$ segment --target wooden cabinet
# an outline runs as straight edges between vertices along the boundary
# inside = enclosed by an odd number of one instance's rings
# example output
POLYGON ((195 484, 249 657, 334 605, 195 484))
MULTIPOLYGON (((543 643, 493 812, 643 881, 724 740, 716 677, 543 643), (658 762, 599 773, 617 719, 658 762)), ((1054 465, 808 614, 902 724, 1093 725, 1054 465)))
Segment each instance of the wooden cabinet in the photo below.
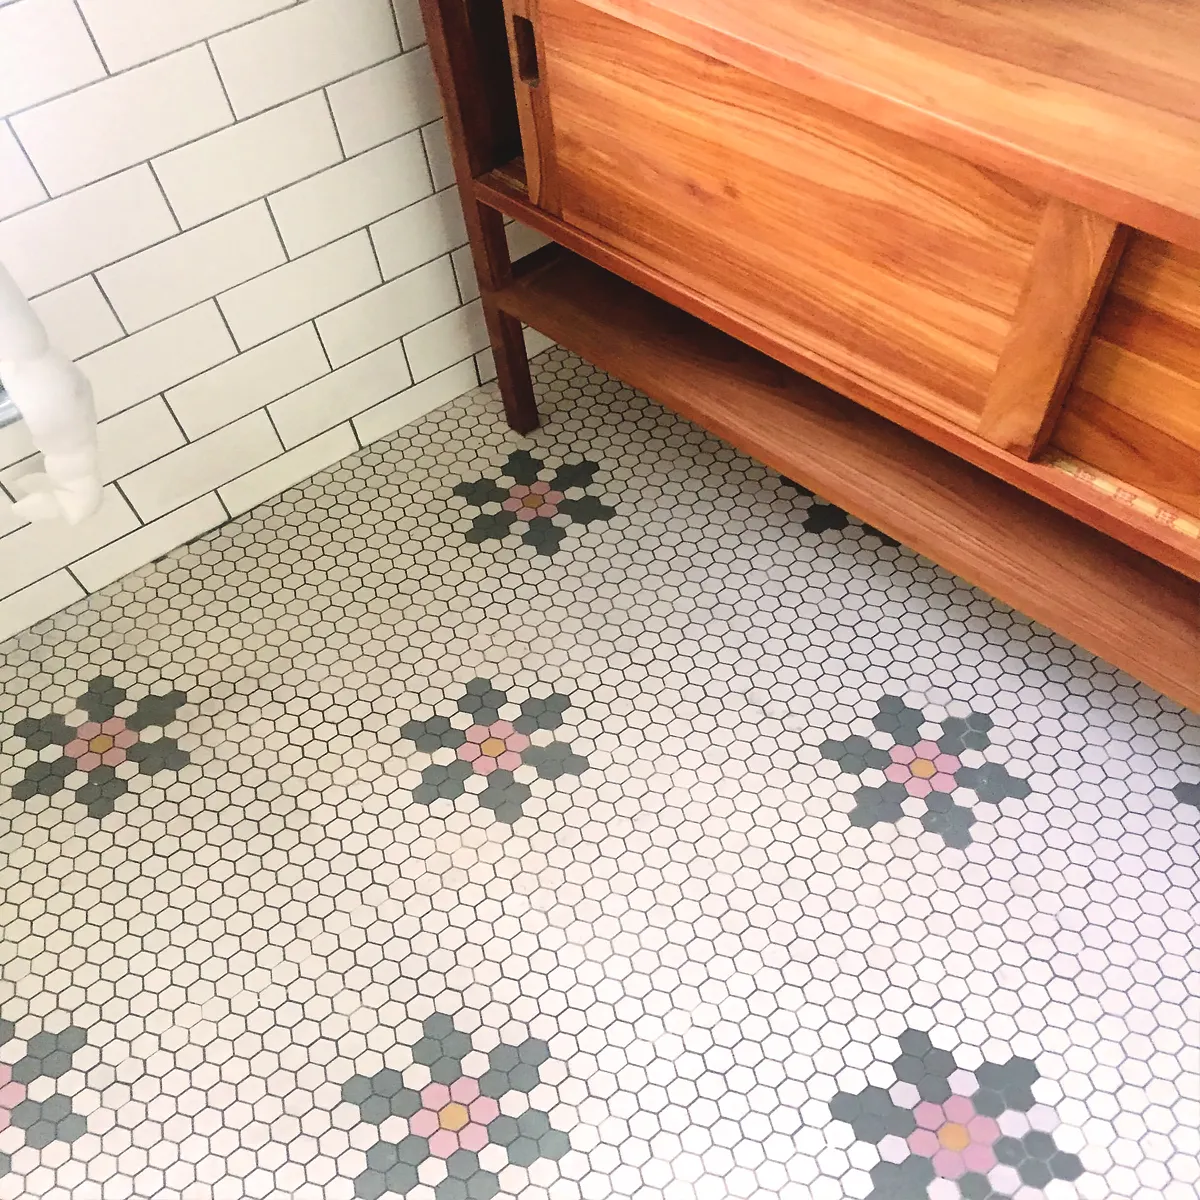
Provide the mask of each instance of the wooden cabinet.
POLYGON ((525 0, 423 0, 503 394, 515 429, 537 423, 518 322, 529 322, 897 537, 1191 704, 1200 704, 1200 105, 1200 0, 1179 0, 1165 22, 1152 0, 1082 14, 1069 4, 1017 6, 990 0, 525 0), (533 224, 556 244, 513 267, 503 249, 503 216, 533 224), (497 45, 509 52, 510 76, 495 85, 497 45))

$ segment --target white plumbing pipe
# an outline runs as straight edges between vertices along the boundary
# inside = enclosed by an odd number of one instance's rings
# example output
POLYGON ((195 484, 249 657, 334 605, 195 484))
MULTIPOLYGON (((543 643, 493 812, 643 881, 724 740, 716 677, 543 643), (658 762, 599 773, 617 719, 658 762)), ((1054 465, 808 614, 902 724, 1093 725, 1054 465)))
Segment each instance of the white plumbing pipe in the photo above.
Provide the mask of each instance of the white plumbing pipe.
POLYGON ((50 345, 44 327, 6 269, 0 263, 0 385, 27 424, 34 445, 43 454, 43 471, 22 477, 13 485, 23 496, 13 505, 16 511, 30 520, 63 519, 74 525, 98 510, 102 497, 97 455, 96 414, 90 383, 76 365, 50 345))

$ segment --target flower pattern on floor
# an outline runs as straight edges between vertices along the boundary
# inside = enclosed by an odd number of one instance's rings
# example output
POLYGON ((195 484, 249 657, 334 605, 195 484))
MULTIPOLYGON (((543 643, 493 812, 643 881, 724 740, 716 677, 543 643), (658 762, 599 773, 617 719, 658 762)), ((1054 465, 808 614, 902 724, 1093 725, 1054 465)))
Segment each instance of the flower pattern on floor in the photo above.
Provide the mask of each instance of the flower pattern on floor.
MULTIPOLYGON (((43 1031, 33 1034, 25 1044, 24 1053, 15 1058, 4 1051, 15 1038, 15 1025, 0 1017, 0 1053, 6 1057, 0 1063, 0 1136, 12 1128, 23 1132, 22 1145, 41 1150, 54 1142, 72 1143, 86 1132, 86 1118, 73 1111, 72 1098, 59 1092, 55 1082, 71 1070, 73 1057, 86 1043, 86 1031, 71 1025, 56 1033, 43 1031), (40 1098, 31 1097, 28 1092, 36 1085, 40 1098)), ((11 1170, 11 1154, 0 1150, 0 1179, 11 1170)))
POLYGON ((480 805, 494 813, 498 820, 511 824, 523 814, 523 804, 532 795, 528 779, 517 780, 515 772, 526 767, 525 774, 552 781, 566 775, 579 776, 589 765, 586 757, 573 751, 569 744, 545 737, 535 744, 532 737, 551 733, 563 724, 563 713, 572 706, 569 696, 555 691, 544 697, 529 696, 518 705, 511 702, 507 693, 485 678, 477 678, 468 683, 456 704, 457 712, 453 717, 438 715, 409 721, 400 728, 401 735, 435 760, 423 769, 421 782, 413 791, 413 799, 428 805, 440 799, 455 799, 463 795, 472 776, 484 776, 487 785, 478 793, 480 805), (501 710, 511 711, 502 719, 501 710))
POLYGON ((466 542, 479 544, 518 533, 523 543, 534 548, 537 554, 552 557, 561 545, 571 524, 587 525, 596 521, 609 521, 617 510, 586 491, 600 468, 596 463, 587 460, 564 464, 553 471, 527 451, 518 449, 510 454, 497 478, 482 478, 456 485, 453 494, 464 499, 468 505, 480 509, 465 536, 466 542))
POLYGON ((999 804, 1006 798, 1024 798, 1031 793, 1029 782, 1012 775, 1003 765, 985 760, 978 766, 964 765, 961 755, 968 751, 983 752, 990 744, 991 717, 977 712, 940 721, 938 736, 926 735, 921 730, 932 723, 921 710, 910 707, 898 696, 885 696, 877 702, 873 735, 853 734, 844 739, 826 739, 819 748, 822 758, 836 762, 844 773, 866 777, 871 772, 882 772, 883 783, 864 783, 854 791, 856 806, 850 818, 853 825, 869 829, 880 822, 895 823, 904 815, 903 805, 910 797, 924 800, 925 809, 920 822, 926 831, 940 835, 948 846, 963 848, 972 843, 971 827, 977 819, 971 808, 957 802, 954 792, 969 788, 979 800, 999 804))
POLYGON ((531 1036, 515 1046, 501 1042, 486 1055, 486 1068, 476 1077, 465 1071, 464 1062, 470 1055, 481 1057, 469 1035, 455 1028, 452 1017, 436 1012, 423 1020, 421 1037, 412 1048, 413 1066, 406 1072, 386 1067, 372 1076, 355 1075, 342 1086, 342 1099, 357 1106, 363 1121, 393 1135, 395 1141, 382 1138, 366 1151, 367 1168, 354 1179, 355 1196, 370 1200, 392 1193, 405 1196, 420 1183, 434 1181, 434 1200, 489 1200, 501 1190, 497 1171, 505 1165, 528 1167, 541 1159, 558 1160, 570 1149, 569 1135, 552 1127, 549 1114, 528 1105, 526 1097, 540 1082, 540 1067, 551 1057, 547 1043, 531 1036), (433 1158, 445 1163, 430 1176, 421 1167, 433 1158), (508 1098, 517 1099, 515 1116, 501 1111, 508 1098), (409 1073, 429 1082, 405 1082, 409 1073))
POLYGON ((147 740, 144 732, 170 724, 187 698, 183 692, 172 691, 164 695, 147 695, 134 705, 127 700, 126 691, 105 675, 97 675, 88 684, 76 705, 87 715, 84 721, 74 726, 58 713, 18 720, 13 730, 38 757, 27 766, 24 777, 13 786, 14 798, 26 800, 36 795, 53 796, 67 786, 66 780, 78 772, 87 778, 73 789, 75 801, 85 806, 88 816, 99 819, 113 813, 116 801, 128 792, 129 771, 119 772, 124 763, 133 763, 139 773, 150 776, 164 770, 179 771, 191 761, 188 752, 180 748, 174 738, 163 735, 147 740), (56 747, 60 752, 58 757, 47 757, 43 752, 56 747))
POLYGON ((959 1196, 969 1200, 1006 1200, 1019 1192, 1023 1200, 1039 1197, 1050 1180, 1076 1181, 1084 1172, 1079 1156, 1060 1150, 1051 1134, 1058 1122, 1053 1109, 1037 1103, 1032 1089, 1040 1077, 1035 1062, 1015 1055, 1002 1064, 985 1061, 974 1071, 962 1070, 952 1053, 935 1046, 927 1033, 908 1028, 898 1038, 901 1053, 890 1065, 896 1081, 889 1089, 874 1084, 853 1095, 841 1090, 829 1104, 834 1119, 850 1125, 857 1140, 877 1146, 881 1161, 870 1171, 874 1187, 868 1200, 923 1200, 935 1196, 959 1196), (934 1181, 947 1181, 954 1185, 950 1190, 934 1181))

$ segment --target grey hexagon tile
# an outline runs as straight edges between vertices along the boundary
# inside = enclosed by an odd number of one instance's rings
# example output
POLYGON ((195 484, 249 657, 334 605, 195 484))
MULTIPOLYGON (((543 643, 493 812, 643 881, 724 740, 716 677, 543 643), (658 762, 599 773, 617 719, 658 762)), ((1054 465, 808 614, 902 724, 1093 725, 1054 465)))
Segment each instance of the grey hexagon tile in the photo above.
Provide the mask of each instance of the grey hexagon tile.
POLYGON ((535 363, 545 426, 526 439, 506 430, 493 389, 471 393, 0 648, 0 1200, 153 1197, 157 1200, 505 1200, 845 1200, 1194 1200, 1200 1177, 1200 957, 1200 720, 560 349, 535 363))

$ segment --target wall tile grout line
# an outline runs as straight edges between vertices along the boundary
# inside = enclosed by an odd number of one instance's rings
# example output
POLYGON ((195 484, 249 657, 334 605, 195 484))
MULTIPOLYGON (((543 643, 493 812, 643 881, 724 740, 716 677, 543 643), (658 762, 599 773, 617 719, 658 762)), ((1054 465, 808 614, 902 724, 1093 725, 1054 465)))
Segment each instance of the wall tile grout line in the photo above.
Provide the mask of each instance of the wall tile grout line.
POLYGON ((115 74, 110 68, 94 33, 78 0, 72 0, 72 5, 79 19, 91 42, 107 78, 112 78, 115 74))

